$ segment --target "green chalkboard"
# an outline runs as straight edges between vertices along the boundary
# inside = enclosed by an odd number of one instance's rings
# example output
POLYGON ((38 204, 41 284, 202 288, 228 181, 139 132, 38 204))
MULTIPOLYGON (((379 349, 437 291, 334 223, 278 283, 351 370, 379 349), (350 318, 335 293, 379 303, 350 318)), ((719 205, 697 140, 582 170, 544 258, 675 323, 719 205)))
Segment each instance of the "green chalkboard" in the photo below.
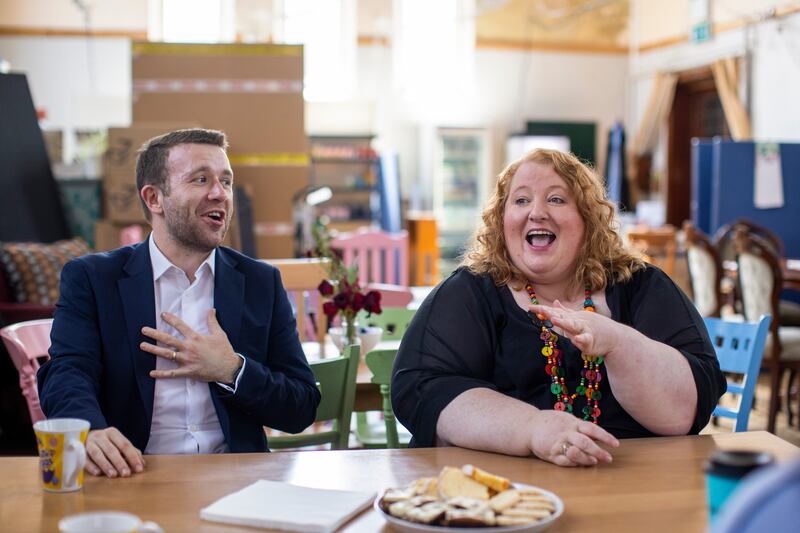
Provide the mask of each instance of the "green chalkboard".
POLYGON ((555 136, 567 136, 570 140, 571 151, 584 162, 591 164, 592 168, 596 166, 596 124, 593 122, 558 122, 528 121, 526 124, 526 135, 555 136))

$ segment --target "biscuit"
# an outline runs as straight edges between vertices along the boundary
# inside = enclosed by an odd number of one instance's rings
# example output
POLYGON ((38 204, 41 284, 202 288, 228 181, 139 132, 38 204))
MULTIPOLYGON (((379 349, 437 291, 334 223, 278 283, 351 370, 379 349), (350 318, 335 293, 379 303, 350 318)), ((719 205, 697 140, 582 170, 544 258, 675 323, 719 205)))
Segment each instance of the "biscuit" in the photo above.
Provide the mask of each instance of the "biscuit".
POLYGON ((451 508, 446 511, 444 521, 445 525, 455 527, 470 527, 493 526, 495 523, 495 517, 494 512, 487 508, 484 512, 481 512, 468 509, 455 509, 451 508))
POLYGON ((521 500, 512 508, 519 509, 546 509, 552 513, 556 511, 555 505, 552 501, 548 500, 538 500, 534 501, 528 500, 521 500))
POLYGON ((489 500, 489 504, 494 511, 498 513, 513 506, 519 502, 521 497, 519 491, 512 489, 501 492, 494 496, 489 500))
POLYGON ((498 493, 502 492, 510 488, 510 481, 506 478, 493 474, 469 464, 462 466, 463 472, 475 480, 487 486, 498 493))
POLYGON ((444 500, 460 496, 482 500, 489 500, 489 491, 487 486, 477 482, 463 473, 461 469, 450 467, 444 467, 441 472, 438 478, 437 491, 439 496, 444 500))
POLYGON ((528 518, 532 520, 536 519, 536 520, 548 517, 552 514, 549 510, 543 509, 525 509, 511 508, 503 511, 502 516, 522 518, 528 518))
POLYGON ((447 509, 445 505, 439 502, 432 502, 424 504, 420 507, 415 507, 408 510, 405 514, 404 518, 411 521, 420 523, 429 524, 438 520, 444 516, 447 509))
POLYGON ((495 518, 495 522, 497 526, 511 526, 528 524, 534 522, 534 520, 525 518, 513 517, 503 515, 499 515, 495 518))

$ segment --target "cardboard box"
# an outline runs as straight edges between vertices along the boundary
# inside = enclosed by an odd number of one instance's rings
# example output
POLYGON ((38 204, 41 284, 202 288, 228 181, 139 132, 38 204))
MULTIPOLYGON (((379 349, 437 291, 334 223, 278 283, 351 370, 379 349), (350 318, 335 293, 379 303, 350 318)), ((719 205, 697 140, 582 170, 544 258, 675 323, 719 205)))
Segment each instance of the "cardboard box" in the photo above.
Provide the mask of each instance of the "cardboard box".
POLYGON ((146 221, 136 185, 135 181, 125 180, 121 178, 117 178, 103 181, 103 196, 104 214, 105 218, 111 221, 119 223, 146 223, 146 221))
POLYGON ((257 256, 258 259, 273 259, 294 258, 294 238, 289 236, 256 236, 257 256))
MULTIPOLYGON (((120 247, 121 232, 132 224, 119 223, 105 219, 100 219, 95 224, 95 250, 99 252, 112 250, 120 247)), ((150 232, 150 226, 147 224, 136 224, 141 228, 141 232, 142 239, 146 239, 150 232)))
POLYGON ((156 123, 138 123, 128 127, 109 127, 107 135, 107 149, 103 158, 103 173, 105 179, 121 178, 125 181, 130 177, 135 183, 135 172, 137 153, 144 143, 152 138, 175 130, 196 127, 201 127, 195 122, 158 122, 156 123))
POLYGON ((247 190, 251 200, 253 221, 257 223, 262 222, 285 222, 293 220, 293 196, 309 185, 309 167, 303 166, 234 166, 234 180, 237 185, 243 186, 247 190))
POLYGON ((206 127, 225 131, 229 138, 231 154, 307 154, 304 118, 304 103, 302 91, 303 69, 303 48, 297 45, 247 44, 183 44, 138 42, 132 44, 133 122, 162 121, 199 121, 206 127))

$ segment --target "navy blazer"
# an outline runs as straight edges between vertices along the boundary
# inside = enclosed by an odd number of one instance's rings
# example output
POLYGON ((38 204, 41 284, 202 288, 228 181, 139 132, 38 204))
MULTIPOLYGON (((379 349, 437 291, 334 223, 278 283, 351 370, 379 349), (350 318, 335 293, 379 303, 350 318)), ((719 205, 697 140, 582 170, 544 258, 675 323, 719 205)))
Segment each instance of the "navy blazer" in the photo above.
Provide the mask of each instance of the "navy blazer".
MULTIPOLYGON (((90 420, 92 430, 115 426, 140 450, 145 450, 149 438, 153 407, 155 380, 148 375, 156 367, 156 357, 138 348, 141 342, 156 342, 140 333, 143 326, 156 327, 153 274, 148 246, 146 242, 105 253, 84 256, 67 263, 61 272, 60 295, 51 334, 50 360, 39 369, 38 378, 41 406, 47 417, 75 417, 90 420)), ((207 384, 230 452, 258 452, 268 450, 263 426, 294 433, 301 431, 313 422, 321 396, 298 339, 295 321, 277 269, 227 248, 219 247, 216 254, 214 300, 218 320, 234 350, 247 359, 235 395, 214 383, 207 384)))

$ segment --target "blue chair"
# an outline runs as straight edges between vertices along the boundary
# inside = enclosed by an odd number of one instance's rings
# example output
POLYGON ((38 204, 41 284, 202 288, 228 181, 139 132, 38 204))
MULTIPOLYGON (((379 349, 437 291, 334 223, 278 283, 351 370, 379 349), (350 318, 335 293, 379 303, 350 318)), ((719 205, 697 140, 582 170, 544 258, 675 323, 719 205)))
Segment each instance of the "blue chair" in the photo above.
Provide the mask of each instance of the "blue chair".
POLYGON ((742 374, 744 379, 740 382, 728 381, 728 393, 739 394, 741 399, 737 410, 717 405, 712 416, 735 419, 734 432, 747 431, 749 416, 752 407, 754 392, 771 320, 771 315, 762 315, 758 323, 732 322, 710 317, 703 318, 723 372, 742 374))

